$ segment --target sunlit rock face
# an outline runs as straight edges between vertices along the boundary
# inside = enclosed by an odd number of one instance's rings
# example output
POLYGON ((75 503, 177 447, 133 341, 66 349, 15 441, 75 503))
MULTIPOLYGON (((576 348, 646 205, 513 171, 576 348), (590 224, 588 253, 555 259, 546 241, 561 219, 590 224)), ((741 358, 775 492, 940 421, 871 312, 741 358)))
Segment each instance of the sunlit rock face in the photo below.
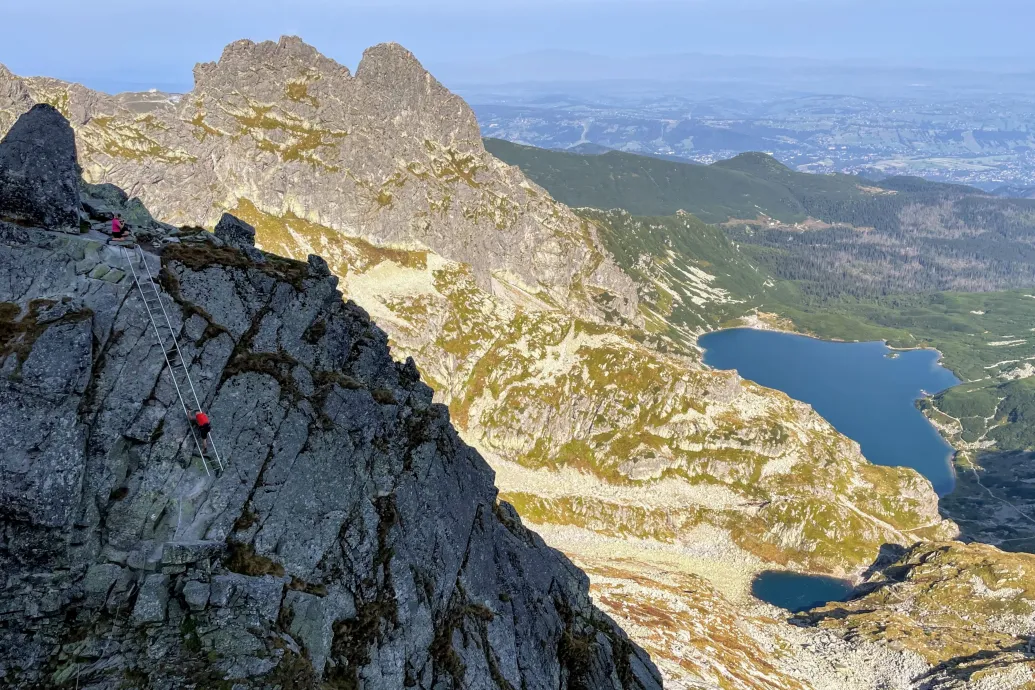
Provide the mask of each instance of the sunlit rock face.
POLYGON ((372 240, 427 248, 471 266, 481 287, 496 291, 517 290, 536 302, 565 304, 591 316, 639 320, 635 287, 602 250, 592 227, 518 172, 485 152, 473 110, 429 75, 409 52, 395 44, 368 49, 355 75, 294 37, 276 43, 241 41, 229 45, 218 62, 197 65, 194 90, 178 100, 137 115, 118 99, 50 79, 18 79, 0 70, 0 126, 39 100, 55 104, 75 125, 86 180, 113 182, 144 201, 155 215, 174 224, 214 225, 221 213, 246 198, 263 212, 281 216, 289 213, 344 233, 372 240))

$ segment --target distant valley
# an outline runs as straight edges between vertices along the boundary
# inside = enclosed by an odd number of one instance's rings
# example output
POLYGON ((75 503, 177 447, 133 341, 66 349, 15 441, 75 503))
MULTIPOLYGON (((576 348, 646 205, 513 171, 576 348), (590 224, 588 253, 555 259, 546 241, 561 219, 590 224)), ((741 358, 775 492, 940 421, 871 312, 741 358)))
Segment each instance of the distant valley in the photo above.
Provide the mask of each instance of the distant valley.
POLYGON ((1027 488, 1035 473, 1035 439, 1029 421, 1035 413, 1035 210, 1032 200, 998 199, 973 188, 899 177, 876 183, 848 175, 819 176, 793 171, 765 154, 746 154, 708 166, 680 164, 622 153, 588 156, 538 149, 491 140, 486 144, 497 156, 516 164, 566 202, 577 207, 593 206, 606 197, 635 210, 639 217, 622 210, 580 210, 608 228, 601 234, 619 262, 637 280, 648 321, 676 342, 691 345, 697 333, 747 321, 843 340, 886 340, 895 348, 933 347, 945 354, 945 362, 965 383, 922 403, 927 414, 956 448, 959 489, 942 501, 943 511, 961 524, 965 536, 1016 550, 1035 550, 1034 498, 1027 488))
POLYGON ((913 175, 941 181, 974 185, 990 191, 1006 185, 1024 187, 1035 185, 1035 126, 1029 89, 1016 84, 1007 92, 977 93, 978 87, 968 93, 931 89, 893 94, 852 95, 844 84, 831 83, 828 90, 817 90, 815 83, 775 89, 772 93, 754 93, 746 83, 736 82, 740 86, 718 94, 710 83, 654 85, 648 93, 625 93, 602 86, 602 93, 582 93, 575 85, 540 85, 538 90, 522 91, 520 87, 475 90, 466 95, 472 100, 486 136, 562 151, 587 143, 621 151, 711 164, 749 151, 765 151, 802 171, 859 173, 871 177, 913 175))

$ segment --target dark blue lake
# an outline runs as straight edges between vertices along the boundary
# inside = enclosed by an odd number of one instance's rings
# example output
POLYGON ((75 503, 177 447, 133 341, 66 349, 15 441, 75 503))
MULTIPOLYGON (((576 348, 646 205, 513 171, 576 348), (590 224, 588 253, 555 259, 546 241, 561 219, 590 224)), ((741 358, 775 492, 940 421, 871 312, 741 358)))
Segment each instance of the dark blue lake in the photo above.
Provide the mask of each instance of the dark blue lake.
POLYGON ((892 351, 881 342, 845 343, 827 341, 779 332, 743 328, 720 331, 701 337, 698 342, 705 350, 704 363, 718 369, 735 369, 743 377, 766 387, 781 390, 791 397, 809 404, 843 434, 859 443, 866 458, 874 464, 912 467, 930 480, 939 496, 951 492, 955 481, 951 463, 952 449, 914 405, 924 392, 935 393, 960 383, 954 374, 938 364, 939 354, 932 350, 892 351))
POLYGON ((752 594, 759 599, 794 612, 802 611, 831 602, 846 600, 854 589, 851 583, 833 578, 780 571, 767 571, 758 575, 752 583, 752 594))

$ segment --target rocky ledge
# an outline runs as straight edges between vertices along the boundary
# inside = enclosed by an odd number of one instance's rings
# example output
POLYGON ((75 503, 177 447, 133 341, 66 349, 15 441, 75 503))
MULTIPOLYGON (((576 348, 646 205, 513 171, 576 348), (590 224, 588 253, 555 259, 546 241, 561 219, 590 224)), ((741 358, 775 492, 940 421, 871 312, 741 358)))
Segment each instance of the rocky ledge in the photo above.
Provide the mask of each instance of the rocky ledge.
POLYGON ((160 255, 113 247, 86 237, 0 222, 0 626, 0 675, 7 687, 154 688, 210 687, 463 688, 661 688, 659 674, 645 653, 590 602, 586 575, 524 527, 512 507, 498 500, 492 469, 456 433, 412 361, 393 362, 385 335, 356 304, 344 302, 322 259, 294 262, 254 250, 247 228, 227 217, 219 237, 195 230, 178 231, 160 255), (187 419, 141 295, 126 273, 131 268, 151 271, 202 405, 210 415, 224 471, 208 473, 195 453, 187 419))

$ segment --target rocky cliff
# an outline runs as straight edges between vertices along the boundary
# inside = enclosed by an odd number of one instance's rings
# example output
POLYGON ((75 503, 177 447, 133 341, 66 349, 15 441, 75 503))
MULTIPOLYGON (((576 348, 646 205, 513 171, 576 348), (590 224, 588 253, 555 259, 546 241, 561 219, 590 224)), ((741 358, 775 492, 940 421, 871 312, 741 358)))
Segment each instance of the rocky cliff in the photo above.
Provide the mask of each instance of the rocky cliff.
POLYGON ((279 216, 290 214, 366 240, 427 248, 471 265, 482 288, 510 294, 543 308, 562 303, 590 316, 638 319, 636 289, 601 248, 594 229, 514 169, 485 152, 475 116, 462 100, 446 91, 404 48, 390 43, 367 50, 355 75, 297 39, 288 37, 277 43, 241 41, 228 45, 219 62, 197 65, 194 90, 175 104, 161 104, 140 115, 119 99, 48 79, 18 79, 0 65, 0 132, 35 102, 48 102, 59 108, 75 125, 86 180, 111 182, 142 198, 153 213, 170 223, 212 226, 222 212, 245 198, 263 212, 279 216))
MULTIPOLYGON (((8 687, 626 688, 660 688, 660 678, 647 656, 589 601, 587 576, 525 527, 511 506, 498 500, 491 469, 452 429, 446 407, 434 403, 412 360, 393 361, 384 334, 356 304, 344 301, 322 259, 296 262, 256 251, 230 217, 219 233, 177 233, 158 254, 112 247, 101 240, 36 227, 46 208, 16 224, 0 221, 0 572, 0 675, 8 687), (146 312, 167 312, 202 405, 212 418, 222 471, 209 447, 210 474, 198 454, 175 386, 181 385, 146 312), (150 300, 133 284, 132 272, 153 274, 160 288, 150 300)), ((25 117, 29 126, 53 112, 40 107, 25 117)))
POLYGON ((802 615, 795 623, 816 625, 862 642, 878 642, 920 658, 913 684, 923 688, 1035 688, 1035 556, 1028 554, 1010 554, 987 545, 950 542, 917 544, 871 577, 852 601, 827 605, 802 615))

